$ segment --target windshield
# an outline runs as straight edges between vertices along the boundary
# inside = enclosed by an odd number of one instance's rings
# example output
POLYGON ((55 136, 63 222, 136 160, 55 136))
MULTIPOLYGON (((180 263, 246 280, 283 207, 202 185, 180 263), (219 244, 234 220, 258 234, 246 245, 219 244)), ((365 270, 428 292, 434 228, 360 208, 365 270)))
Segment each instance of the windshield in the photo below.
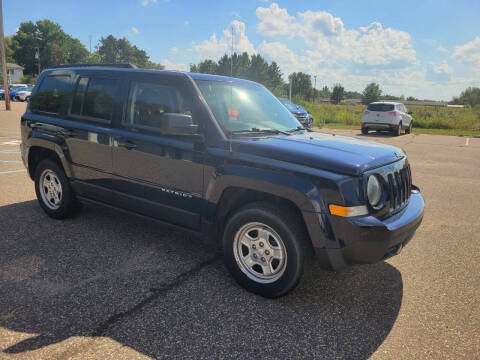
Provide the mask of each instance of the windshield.
POLYGON ((289 109, 287 110, 293 111, 297 111, 298 109, 297 105, 296 105, 292 103, 288 100, 283 98, 279 98, 279 100, 289 109))
POLYGON ((215 117, 225 131, 230 132, 236 132, 244 130, 259 129, 269 129, 281 131, 287 131, 295 129, 301 125, 291 114, 269 91, 259 84, 251 83, 246 83, 224 82, 204 80, 195 80, 215 117))

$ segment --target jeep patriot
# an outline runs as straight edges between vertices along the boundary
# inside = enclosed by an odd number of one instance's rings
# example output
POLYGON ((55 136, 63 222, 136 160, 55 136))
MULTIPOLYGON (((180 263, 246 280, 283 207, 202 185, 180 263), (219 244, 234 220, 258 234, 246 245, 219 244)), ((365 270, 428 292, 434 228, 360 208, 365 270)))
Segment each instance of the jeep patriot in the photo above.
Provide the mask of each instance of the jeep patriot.
POLYGON ((226 266, 236 281, 248 290, 266 297, 279 297, 293 290, 301 279, 305 258, 314 257, 327 268, 338 270, 350 265, 374 263, 398 254, 413 236, 423 217, 424 202, 419 189, 412 184, 411 169, 406 155, 401 149, 374 142, 313 132, 307 129, 262 85, 250 81, 204 74, 136 69, 129 64, 105 65, 86 64, 43 70, 33 91, 26 112, 21 118, 22 158, 35 187, 39 203, 47 215, 58 220, 72 216, 83 202, 102 204, 152 219, 164 224, 216 242, 222 250, 226 266))

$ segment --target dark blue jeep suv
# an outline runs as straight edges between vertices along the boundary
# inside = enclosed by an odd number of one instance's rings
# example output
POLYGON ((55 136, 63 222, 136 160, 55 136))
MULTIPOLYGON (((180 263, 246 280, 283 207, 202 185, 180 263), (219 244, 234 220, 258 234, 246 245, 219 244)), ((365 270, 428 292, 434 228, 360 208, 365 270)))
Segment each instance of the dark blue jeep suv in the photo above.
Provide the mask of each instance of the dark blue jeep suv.
POLYGON ((407 157, 401 149, 378 143, 308 131, 265 87, 251 81, 201 74, 136 69, 127 65, 105 66, 67 66, 46 70, 41 74, 28 107, 21 119, 23 161, 34 183, 39 204, 50 217, 61 219, 74 215, 82 201, 102 204, 152 219, 174 228, 216 241, 223 250, 225 263, 234 278, 247 289, 267 297, 279 297, 294 289, 300 280, 306 257, 315 257, 327 267, 337 270, 351 264, 378 262, 396 254, 409 242, 422 220, 424 203, 419 189, 412 184, 412 175, 407 157))

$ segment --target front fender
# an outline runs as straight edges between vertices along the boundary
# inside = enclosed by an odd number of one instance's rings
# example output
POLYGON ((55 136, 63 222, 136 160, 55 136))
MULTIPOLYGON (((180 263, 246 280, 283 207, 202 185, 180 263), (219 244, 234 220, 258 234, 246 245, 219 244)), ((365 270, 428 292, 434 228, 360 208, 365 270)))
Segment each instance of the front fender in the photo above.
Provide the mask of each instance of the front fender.
POLYGON ((242 161, 226 152, 221 156, 209 157, 206 162, 205 173, 205 197, 207 204, 206 218, 214 220, 215 212, 224 192, 230 187, 257 191, 285 199, 296 205, 301 212, 313 245, 316 249, 326 246, 328 241, 333 238, 330 228, 326 222, 326 208, 323 191, 328 195, 335 186, 335 174, 329 174, 330 177, 317 174, 305 174, 306 169, 292 164, 288 164, 289 169, 282 168, 279 164, 273 164, 276 160, 265 159, 270 165, 249 161, 251 156, 236 155, 242 157, 242 161))

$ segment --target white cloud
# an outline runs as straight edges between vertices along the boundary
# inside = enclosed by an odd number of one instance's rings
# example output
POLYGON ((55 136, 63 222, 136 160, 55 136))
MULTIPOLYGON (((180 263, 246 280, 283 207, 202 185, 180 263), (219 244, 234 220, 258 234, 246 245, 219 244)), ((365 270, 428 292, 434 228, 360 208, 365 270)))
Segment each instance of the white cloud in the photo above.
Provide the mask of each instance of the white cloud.
POLYGON ((280 9, 277 3, 273 3, 267 8, 257 7, 256 12, 257 17, 261 20, 257 28, 259 32, 266 36, 285 35, 293 35, 297 32, 292 28, 297 26, 293 23, 294 17, 289 15, 286 9, 280 9))
POLYGON ((459 60, 463 63, 471 66, 474 71, 480 73, 480 37, 476 37, 474 40, 467 43, 463 45, 457 46, 454 51, 453 57, 459 60))
POLYGON ((172 62, 165 58, 163 59, 162 59, 160 63, 165 66, 165 70, 172 70, 183 71, 187 71, 189 70, 189 66, 186 64, 180 63, 176 63, 172 62))
POLYGON ((341 19, 323 11, 311 11, 299 12, 296 17, 289 14, 287 9, 283 9, 273 2, 268 8, 260 7, 256 9, 256 14, 260 21, 257 28, 260 33, 266 36, 277 36, 298 37, 303 39, 308 48, 309 54, 317 61, 331 64, 340 62, 361 64, 367 66, 404 67, 416 63, 416 53, 411 43, 410 35, 406 32, 389 28, 384 28, 381 23, 374 22, 367 26, 356 29, 346 29, 341 19))
POLYGON ((235 52, 239 53, 246 52, 250 54, 255 54, 255 48, 248 38, 245 32, 245 23, 237 20, 234 20, 228 28, 224 29, 222 37, 218 38, 216 34, 211 35, 210 39, 206 40, 199 44, 194 44, 193 48, 197 53, 200 58, 216 59, 227 53, 231 53, 232 35, 232 29, 233 31, 233 47, 235 52))
POLYGON ((139 31, 136 27, 132 27, 131 29, 132 33, 137 34, 139 33, 139 31))
POLYGON ((172 46, 171 51, 173 54, 177 54, 179 51, 180 50, 176 47, 173 47, 172 46))
POLYGON ((446 61, 444 61, 440 64, 435 66, 433 66, 433 71, 437 74, 451 74, 452 70, 451 68, 446 61))
POLYGON ((141 3, 141 5, 145 7, 149 5, 150 4, 157 4, 158 2, 158 0, 142 0, 141 3))
POLYGON ((448 51, 445 47, 441 46, 440 46, 436 49, 441 52, 448 53, 448 51))

